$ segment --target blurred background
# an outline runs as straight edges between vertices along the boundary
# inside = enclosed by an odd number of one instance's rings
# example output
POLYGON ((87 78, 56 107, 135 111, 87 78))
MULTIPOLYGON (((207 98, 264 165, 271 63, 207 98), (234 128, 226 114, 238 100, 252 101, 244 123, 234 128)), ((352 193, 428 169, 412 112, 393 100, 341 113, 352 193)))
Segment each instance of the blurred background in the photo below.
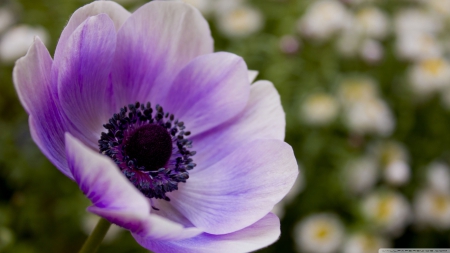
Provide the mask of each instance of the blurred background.
MULTIPOLYGON (((210 23, 217 51, 228 51, 243 56, 250 69, 259 70, 258 78, 272 81, 280 93, 287 118, 287 142, 293 146, 302 174, 291 192, 274 210, 282 219, 282 235, 277 243, 258 252, 376 253, 380 247, 419 248, 450 248, 450 0, 184 0, 199 9, 210 23)), ((0 252, 28 253, 41 252, 77 252, 97 221, 84 210, 90 204, 78 189, 77 185, 60 173, 43 155, 30 138, 26 114, 19 102, 12 83, 11 74, 15 60, 25 54, 34 36, 38 35, 53 53, 61 32, 73 11, 90 1, 86 0, 0 0, 0 252)), ((126 231, 112 227, 99 252, 145 252, 126 231)), ((147 1, 141 0, 117 0, 131 12, 147 1)))

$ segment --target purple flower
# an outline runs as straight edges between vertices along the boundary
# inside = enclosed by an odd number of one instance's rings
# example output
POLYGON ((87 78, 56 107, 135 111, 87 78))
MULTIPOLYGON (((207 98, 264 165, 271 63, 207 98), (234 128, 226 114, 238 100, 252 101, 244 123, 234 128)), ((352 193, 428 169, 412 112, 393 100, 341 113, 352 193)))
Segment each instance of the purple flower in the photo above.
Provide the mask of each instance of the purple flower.
POLYGON ((93 204, 87 210, 129 230, 141 246, 157 252, 243 252, 252 251, 273 243, 279 236, 279 218, 270 212, 274 205, 282 199, 292 186, 297 176, 297 165, 291 147, 283 142, 285 121, 278 94, 270 81, 259 81, 251 85, 254 75, 239 56, 223 52, 213 53, 213 43, 208 25, 197 10, 180 2, 152 1, 131 14, 114 2, 97 1, 76 10, 62 33, 53 59, 38 37, 25 57, 17 61, 14 71, 14 81, 21 101, 29 116, 30 131, 36 144, 61 172, 76 182, 93 204))

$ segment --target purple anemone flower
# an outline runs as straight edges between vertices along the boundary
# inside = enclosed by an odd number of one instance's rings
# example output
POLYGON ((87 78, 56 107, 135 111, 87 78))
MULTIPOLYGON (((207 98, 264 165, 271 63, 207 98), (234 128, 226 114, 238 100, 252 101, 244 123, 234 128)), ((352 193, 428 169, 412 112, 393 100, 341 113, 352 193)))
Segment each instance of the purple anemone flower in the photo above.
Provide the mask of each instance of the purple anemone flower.
POLYGON ((243 59, 233 54, 213 51, 213 42, 207 22, 195 8, 177 1, 152 1, 131 14, 115 2, 96 1, 79 9, 74 13, 61 35, 53 58, 37 37, 26 56, 17 61, 14 71, 14 82, 21 101, 29 116, 30 131, 34 141, 51 162, 65 175, 76 182, 92 204, 87 210, 130 231, 138 243, 148 249, 158 252, 249 252, 276 242, 280 232, 279 218, 269 211, 287 194, 297 176, 297 164, 291 147, 284 142, 285 120, 278 93, 269 81, 258 81, 251 84, 256 74, 248 70, 243 59))

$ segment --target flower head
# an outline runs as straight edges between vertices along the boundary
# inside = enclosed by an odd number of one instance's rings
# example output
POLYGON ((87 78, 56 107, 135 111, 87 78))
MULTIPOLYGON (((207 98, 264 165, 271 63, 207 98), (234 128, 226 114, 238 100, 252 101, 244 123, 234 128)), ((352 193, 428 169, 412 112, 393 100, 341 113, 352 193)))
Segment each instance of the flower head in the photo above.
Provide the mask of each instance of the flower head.
POLYGON ((336 215, 328 213, 317 213, 309 216, 295 226, 295 234, 294 234, 299 252, 329 253, 336 252, 342 243, 345 234, 345 230, 343 224, 336 215))
POLYGON ((285 120, 278 94, 269 81, 258 81, 250 86, 255 73, 249 72, 243 59, 230 53, 213 53, 213 43, 207 23, 196 8, 178 1, 152 1, 131 14, 116 3, 108 1, 97 1, 76 10, 61 35, 53 59, 37 37, 26 56, 18 61, 14 70, 14 80, 19 97, 29 115, 30 131, 36 144, 61 172, 76 182, 92 203, 88 210, 129 231, 142 246, 157 252, 242 252, 255 250, 274 242, 279 235, 279 219, 270 212, 275 204, 282 199, 293 185, 298 172, 296 163, 291 147, 283 142, 285 120))

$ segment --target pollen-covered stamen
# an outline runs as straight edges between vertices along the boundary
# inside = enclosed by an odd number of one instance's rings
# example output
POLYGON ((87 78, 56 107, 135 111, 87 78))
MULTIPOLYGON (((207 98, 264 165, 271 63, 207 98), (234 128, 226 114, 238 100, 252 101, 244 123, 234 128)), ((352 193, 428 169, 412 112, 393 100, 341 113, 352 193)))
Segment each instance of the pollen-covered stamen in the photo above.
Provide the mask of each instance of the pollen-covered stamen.
POLYGON ((189 151, 192 146, 192 141, 185 138, 190 135, 190 131, 185 131, 184 123, 174 119, 174 114, 164 113, 163 107, 156 105, 154 113, 149 102, 144 106, 137 102, 126 107, 121 108, 119 113, 114 115, 104 127, 108 130, 107 133, 102 133, 99 143, 100 152, 112 158, 119 167, 124 175, 146 196, 150 198, 161 198, 166 200, 170 199, 164 194, 178 189, 178 182, 185 182, 189 177, 188 170, 192 169, 196 166, 191 157, 195 155, 195 151, 189 151))

